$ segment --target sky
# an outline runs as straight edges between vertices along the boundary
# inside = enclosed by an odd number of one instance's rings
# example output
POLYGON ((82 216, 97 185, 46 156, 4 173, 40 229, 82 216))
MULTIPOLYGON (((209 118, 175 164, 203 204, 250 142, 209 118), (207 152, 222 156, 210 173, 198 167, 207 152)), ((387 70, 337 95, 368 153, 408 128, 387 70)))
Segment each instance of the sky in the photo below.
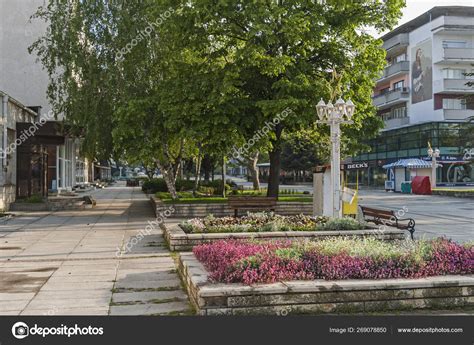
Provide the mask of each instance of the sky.
MULTIPOLYGON (((406 0, 406 6, 403 10, 403 14, 402 18, 398 22, 397 27, 413 19, 427 11, 436 6, 474 6, 474 0, 406 0)), ((377 38, 383 34, 375 35, 377 38)))

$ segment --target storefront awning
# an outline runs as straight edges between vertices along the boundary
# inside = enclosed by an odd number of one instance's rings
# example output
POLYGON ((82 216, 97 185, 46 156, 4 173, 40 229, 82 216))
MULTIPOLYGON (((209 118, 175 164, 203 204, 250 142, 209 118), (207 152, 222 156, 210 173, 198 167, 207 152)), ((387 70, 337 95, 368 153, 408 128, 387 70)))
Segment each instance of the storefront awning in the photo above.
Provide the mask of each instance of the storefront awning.
MULTIPOLYGON (((425 161, 420 159, 412 158, 410 159, 403 159, 399 160, 396 162, 384 165, 383 166, 384 169, 389 169, 398 167, 403 168, 409 168, 413 169, 422 168, 431 168, 431 162, 425 161)), ((443 165, 437 164, 437 168, 443 165)))

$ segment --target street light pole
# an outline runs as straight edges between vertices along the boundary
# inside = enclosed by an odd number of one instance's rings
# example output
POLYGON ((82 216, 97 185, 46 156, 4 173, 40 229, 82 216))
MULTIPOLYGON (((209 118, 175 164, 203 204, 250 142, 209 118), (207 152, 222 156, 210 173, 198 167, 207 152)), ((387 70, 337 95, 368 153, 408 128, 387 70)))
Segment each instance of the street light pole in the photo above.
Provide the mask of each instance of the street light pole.
POLYGON ((428 155, 432 158, 431 163, 431 170, 432 168, 431 175, 431 189, 436 188, 436 176, 437 162, 437 158, 439 158, 440 154, 440 150, 438 149, 433 150, 430 144, 428 143, 429 146, 427 151, 428 155))
POLYGON ((331 142, 331 177, 332 199, 332 214, 333 218, 340 218, 341 204, 340 177, 340 125, 353 123, 351 120, 355 110, 355 106, 350 100, 346 103, 340 98, 333 107, 330 101, 327 105, 321 98, 321 100, 316 107, 319 119, 315 123, 320 123, 329 124, 330 128, 331 142), (347 120, 343 119, 346 115, 347 120))

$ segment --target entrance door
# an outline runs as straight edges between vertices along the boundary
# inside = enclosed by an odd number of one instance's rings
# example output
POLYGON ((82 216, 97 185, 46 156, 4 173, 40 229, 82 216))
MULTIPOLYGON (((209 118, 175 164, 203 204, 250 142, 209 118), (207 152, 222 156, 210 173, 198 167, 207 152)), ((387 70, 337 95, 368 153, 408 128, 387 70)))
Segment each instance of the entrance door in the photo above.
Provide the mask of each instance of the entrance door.
POLYGON ((24 198, 35 195, 43 197, 47 197, 48 190, 47 185, 47 151, 40 145, 32 145, 30 146, 22 147, 17 152, 17 198, 24 198))

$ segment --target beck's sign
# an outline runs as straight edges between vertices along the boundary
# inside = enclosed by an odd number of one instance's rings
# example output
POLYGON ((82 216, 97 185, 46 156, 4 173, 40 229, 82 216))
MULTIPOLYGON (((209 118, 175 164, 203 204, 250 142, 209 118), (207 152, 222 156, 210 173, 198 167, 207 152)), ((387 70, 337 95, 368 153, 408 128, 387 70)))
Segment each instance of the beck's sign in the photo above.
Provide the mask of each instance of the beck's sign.
POLYGON ((357 162, 359 163, 355 163, 345 164, 344 167, 345 170, 350 170, 365 169, 369 167, 369 166, 368 162, 357 162))

